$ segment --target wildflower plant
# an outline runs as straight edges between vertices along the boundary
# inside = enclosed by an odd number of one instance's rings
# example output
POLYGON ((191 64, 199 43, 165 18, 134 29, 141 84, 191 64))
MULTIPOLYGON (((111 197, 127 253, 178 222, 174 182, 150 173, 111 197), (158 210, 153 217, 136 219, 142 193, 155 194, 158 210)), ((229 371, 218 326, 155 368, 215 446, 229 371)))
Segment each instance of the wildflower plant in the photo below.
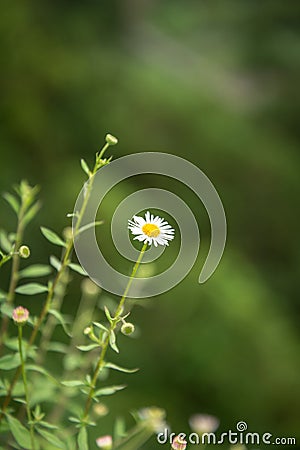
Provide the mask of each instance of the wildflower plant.
MULTIPOLYGON (((144 218, 136 216, 129 220, 128 227, 132 234, 142 245, 123 294, 114 309, 107 303, 100 312, 98 307, 101 290, 87 277, 87 273, 74 259, 74 243, 80 234, 86 230, 87 225, 81 224, 93 187, 94 175, 112 160, 103 156, 109 147, 118 143, 118 139, 108 133, 103 149, 96 154, 94 163, 91 169, 85 160, 81 159, 81 166, 86 176, 84 200, 79 211, 67 215, 72 218, 76 215, 76 227, 67 227, 61 235, 46 227, 41 226, 41 234, 56 248, 60 248, 62 256, 50 255, 49 264, 30 263, 34 257, 26 242, 26 227, 39 211, 40 203, 37 199, 38 187, 31 187, 26 180, 14 188, 15 194, 7 193, 3 196, 17 216, 16 232, 10 233, 0 230, 0 271, 4 264, 11 264, 10 282, 7 287, 1 285, 0 296, 1 306, 0 371, 1 369, 0 394, 2 398, 0 414, 0 445, 5 445, 9 448, 41 450, 63 449, 68 450, 105 449, 138 450, 149 437, 165 427, 165 412, 157 408, 149 408, 133 413, 136 424, 132 429, 126 430, 123 420, 117 418, 113 434, 103 434, 91 443, 90 428, 96 425, 107 412, 107 406, 101 401, 104 396, 116 394, 126 387, 122 384, 112 385, 103 382, 103 374, 112 371, 123 373, 134 373, 137 369, 128 369, 110 361, 110 354, 120 352, 117 337, 119 331, 126 336, 135 332, 135 324, 130 320, 126 302, 129 291, 148 246, 168 245, 174 237, 174 229, 164 220, 147 212, 144 218), (68 285, 72 279, 71 273, 84 278, 81 285, 81 297, 78 309, 71 321, 61 312, 68 285), (15 306, 16 295, 22 299, 22 305, 26 305, 26 300, 37 295, 44 297, 42 307, 37 315, 24 306, 15 306), (63 360, 61 373, 46 369, 48 352, 56 352, 63 360), (66 335, 66 341, 60 343, 53 340, 54 331, 59 324, 66 335)), ((102 221, 95 221, 88 226, 101 226, 102 221)))

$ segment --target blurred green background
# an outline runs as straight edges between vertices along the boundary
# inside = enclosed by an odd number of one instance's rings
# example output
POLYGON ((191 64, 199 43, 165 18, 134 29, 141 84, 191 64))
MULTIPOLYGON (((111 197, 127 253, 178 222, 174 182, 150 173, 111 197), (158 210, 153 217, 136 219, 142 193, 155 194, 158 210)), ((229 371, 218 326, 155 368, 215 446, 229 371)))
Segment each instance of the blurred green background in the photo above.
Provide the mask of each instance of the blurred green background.
MULTIPOLYGON (((200 167, 214 183, 223 201, 228 221, 228 242, 222 262, 213 277, 203 286, 196 282, 209 246, 209 223, 204 209, 187 189, 180 194, 194 212, 200 225, 203 241, 198 261, 189 276, 176 288, 137 307, 131 318, 140 326, 139 340, 121 339, 122 352, 119 361, 128 367, 140 367, 140 373, 130 376, 119 374, 113 380, 128 383, 128 388, 108 401, 113 410, 93 432, 95 437, 110 432, 115 414, 126 415, 128 410, 154 405, 165 408, 173 431, 186 431, 189 416, 196 412, 207 412, 220 417, 222 430, 235 429, 236 421, 245 420, 250 430, 300 438, 299 317, 299 171, 299 132, 300 4, 294 1, 159 1, 129 0, 104 2, 78 1, 13 2, 3 0, 1 4, 0 26, 1 66, 1 168, 0 191, 7 190, 22 178, 41 186, 42 210, 27 234, 26 242, 32 249, 32 261, 45 263, 53 249, 38 232, 41 224, 60 232, 68 223, 66 213, 71 212, 84 178, 79 162, 81 156, 91 163, 95 152, 101 148, 105 134, 110 132, 119 138, 119 145, 110 149, 115 158, 135 152, 162 151, 182 156, 200 167)), ((0 226, 13 231, 15 224, 13 214, 1 199, 0 226)), ((78 298, 79 279, 75 279, 64 305, 64 311, 73 310, 78 298)), ((151 185, 151 179, 138 177, 119 191, 121 201, 127 191, 151 185)), ((177 184, 155 181, 177 193, 177 184)), ((160 448, 154 439, 145 449, 160 448)), ((108 204, 104 219, 109 223, 111 212, 108 204)), ((121 258, 114 254, 112 263, 119 266, 121 258)), ((38 312, 41 304, 36 300, 31 306, 38 312)), ((124 262, 124 272, 128 272, 131 264, 124 262)), ((170 248, 170 255, 175 256, 175 246, 170 248)), ((49 368, 57 363, 48 359, 49 368)))

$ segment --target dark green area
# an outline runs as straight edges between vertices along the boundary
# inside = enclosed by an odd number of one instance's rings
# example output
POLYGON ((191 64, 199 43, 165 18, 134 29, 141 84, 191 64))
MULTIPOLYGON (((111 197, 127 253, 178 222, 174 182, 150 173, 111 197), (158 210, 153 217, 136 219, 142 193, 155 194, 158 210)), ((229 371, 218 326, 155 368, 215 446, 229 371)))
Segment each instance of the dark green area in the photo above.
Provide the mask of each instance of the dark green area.
MULTIPOLYGON (((201 226, 203 241, 199 261, 184 282, 159 298, 146 301, 143 308, 137 308, 131 317, 141 330, 138 341, 122 337, 120 344, 122 350, 118 363, 127 367, 141 367, 141 372, 133 375, 114 374, 115 383, 128 383, 128 388, 110 400, 112 411, 98 431, 93 429, 94 437, 111 432, 113 415, 127 414, 128 409, 154 405, 166 408, 170 424, 178 432, 187 430, 188 417, 194 412, 207 412, 220 417, 222 430, 234 429, 238 420, 246 420, 250 430, 300 438, 299 323, 299 126, 300 6, 296 1, 189 1, 137 2, 130 0, 103 2, 55 1, 2 2, 0 21, 1 83, 0 129, 1 169, 0 188, 2 192, 23 178, 41 186, 42 210, 28 232, 26 242, 32 249, 32 262, 46 264, 49 253, 57 252, 38 231, 41 224, 58 231, 68 225, 67 213, 71 211, 84 179, 79 162, 82 156, 90 163, 108 131, 117 136, 120 144, 110 149, 115 158, 140 151, 163 151, 184 157, 200 167, 214 183, 223 201, 228 221, 228 241, 223 259, 216 273, 205 285, 196 283, 209 245, 209 223, 204 209, 190 191, 168 181, 158 185, 177 193, 189 204, 201 226)), ((116 199, 152 183, 150 178, 137 178, 115 192, 116 199)), ((2 199, 1 204, 0 226, 13 231, 15 224, 13 215, 2 199)), ((72 312, 78 299, 78 279, 69 290, 63 309, 72 312)), ((112 264, 128 273, 131 265, 113 253, 112 264)), ((52 352, 47 367, 58 366, 57 355, 52 352)), ((109 225, 112 209, 108 203, 103 217, 109 225)), ((30 303, 36 314, 41 306, 42 299, 30 303)), ((153 441, 147 449, 160 447, 153 441)), ((177 256, 170 246, 170 259, 177 256)))

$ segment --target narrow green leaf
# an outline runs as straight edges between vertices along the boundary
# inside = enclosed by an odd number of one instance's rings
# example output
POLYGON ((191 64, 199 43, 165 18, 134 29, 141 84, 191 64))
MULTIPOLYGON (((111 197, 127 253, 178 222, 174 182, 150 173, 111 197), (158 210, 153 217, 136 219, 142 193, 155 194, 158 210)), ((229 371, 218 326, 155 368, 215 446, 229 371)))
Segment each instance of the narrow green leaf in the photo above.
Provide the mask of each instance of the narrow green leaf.
POLYGON ((18 287, 15 291, 17 293, 25 295, 34 295, 46 292, 48 291, 48 287, 38 283, 29 283, 18 287))
POLYGON ((87 276, 87 274, 85 270, 78 264, 74 263, 69 263, 68 266, 74 271, 84 276, 87 276))
POLYGON ((75 347, 81 351, 86 352, 87 352, 96 348, 99 348, 99 344, 98 344, 94 343, 96 344, 82 345, 75 347))
POLYGON ((104 310, 107 318, 108 320, 112 325, 113 321, 113 320, 107 307, 105 306, 104 305, 104 310))
POLYGON ((66 354, 68 349, 68 347, 67 345, 60 342, 57 342, 53 341, 48 343, 47 351, 52 351, 54 352, 66 354))
POLYGON ((48 422, 44 421, 42 421, 40 420, 38 424, 40 424, 38 425, 46 428, 49 429, 59 429, 59 427, 48 422))
POLYGON ((59 385, 60 383, 45 369, 39 366, 32 364, 26 364, 26 370, 29 371, 34 371, 39 373, 45 376, 55 384, 59 385))
POLYGON ((12 249, 12 244, 9 240, 5 231, 4 230, 0 230, 0 247, 7 253, 9 253, 12 249))
POLYGON ((14 354, 6 355, 0 358, 0 369, 3 370, 11 370, 16 368, 20 366, 20 358, 19 353, 14 354))
POLYGON ((73 416, 71 416, 67 419, 70 419, 68 420, 74 423, 81 423, 81 420, 80 419, 73 416))
POLYGON ((13 210, 16 214, 17 215, 18 215, 20 207, 18 200, 11 194, 7 192, 3 194, 3 198, 7 201, 13 210))
POLYGON ((32 205, 31 207, 26 213, 22 221, 24 227, 25 226, 36 216, 41 207, 41 203, 39 201, 32 205))
POLYGON ((119 350, 116 343, 116 336, 113 330, 111 330, 110 333, 109 339, 111 348, 117 353, 119 353, 119 350))
POLYGON ((6 416, 9 426, 10 430, 14 437, 16 441, 22 448, 22 449, 26 449, 30 450, 32 448, 31 445, 30 434, 28 430, 16 419, 7 413, 6 416))
POLYGON ((41 227, 41 231, 45 238, 50 242, 56 245, 66 247, 66 244, 56 233, 49 229, 45 227, 41 227))
POLYGON ((85 384, 85 383, 79 380, 68 380, 66 381, 62 381, 61 384, 67 387, 73 387, 84 386, 85 384))
POLYGON ((84 172, 85 172, 90 178, 91 172, 86 161, 82 158, 80 162, 81 164, 81 166, 84 172))
POLYGON ((81 427, 78 436, 78 446, 79 450, 89 450, 88 443, 88 436, 87 432, 86 427, 81 427))
POLYGON ((57 448, 60 449, 64 449, 66 448, 63 442, 56 436, 54 434, 47 431, 41 428, 37 427, 36 429, 39 434, 48 442, 53 445, 57 448))
POLYGON ((138 371, 139 370, 138 368, 132 369, 127 369, 112 363, 108 362, 105 365, 105 367, 111 369, 126 373, 134 373, 138 371))
POLYGON ((91 228, 93 228, 97 226, 101 225, 105 222, 103 221, 95 221, 83 226, 78 230, 77 234, 79 234, 91 228))
POLYGON ((108 328, 101 324, 102 323, 97 322, 93 322, 94 325, 99 328, 107 332, 109 331, 108 328))
POLYGON ((50 264, 58 271, 60 271, 62 264, 54 255, 51 255, 50 258, 50 264))
POLYGON ((50 274, 52 270, 50 266, 41 264, 35 264, 28 267, 27 267, 19 272, 19 278, 42 277, 50 274))
POLYGON ((66 322, 66 320, 62 314, 56 310, 52 309, 50 309, 49 312, 49 314, 51 314, 56 318, 63 328, 63 329, 68 336, 71 337, 72 337, 71 333, 68 328, 66 322))
POLYGON ((111 386, 99 389, 94 393, 95 397, 106 395, 111 395, 117 392, 126 388, 126 385, 114 385, 116 386, 111 386))

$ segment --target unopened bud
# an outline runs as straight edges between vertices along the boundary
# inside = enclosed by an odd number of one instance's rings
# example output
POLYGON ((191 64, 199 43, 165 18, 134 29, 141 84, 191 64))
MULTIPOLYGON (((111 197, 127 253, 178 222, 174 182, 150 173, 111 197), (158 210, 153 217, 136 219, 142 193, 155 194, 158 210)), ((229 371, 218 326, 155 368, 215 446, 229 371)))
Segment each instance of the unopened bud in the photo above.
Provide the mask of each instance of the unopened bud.
POLYGON ((126 322, 124 323, 123 324, 121 328, 121 332, 125 335, 130 335, 135 331, 135 327, 132 323, 126 322))
POLYGON ((112 449, 112 443, 113 445, 112 437, 109 435, 105 435, 107 436, 103 436, 96 439, 96 443, 99 448, 103 450, 108 450, 112 449))
POLYGON ((110 145, 116 145, 118 143, 118 139, 114 136, 110 134, 107 134, 105 138, 106 142, 110 145))
POLYGON ((16 325, 21 325, 21 326, 25 325, 29 318, 29 311, 21 306, 19 306, 15 308, 12 313, 12 317, 16 325))
POLYGON ((19 256, 24 259, 27 259, 30 255, 30 250, 28 246, 24 245, 19 248, 19 256))
POLYGON ((65 229, 64 227, 63 234, 62 232, 64 239, 65 237, 66 241, 71 241, 73 238, 73 234, 72 227, 66 227, 65 229))
POLYGON ((175 450, 185 450, 187 446, 187 441, 180 435, 179 435, 175 437, 172 443, 172 444, 171 448, 175 450))
POLYGON ((102 417, 107 415, 109 411, 108 407, 103 403, 97 403, 99 404, 95 404, 93 408, 95 414, 98 416, 102 417))
POLYGON ((83 332, 85 334, 83 335, 88 335, 92 333, 93 330, 91 326, 89 326, 85 328, 83 332))

